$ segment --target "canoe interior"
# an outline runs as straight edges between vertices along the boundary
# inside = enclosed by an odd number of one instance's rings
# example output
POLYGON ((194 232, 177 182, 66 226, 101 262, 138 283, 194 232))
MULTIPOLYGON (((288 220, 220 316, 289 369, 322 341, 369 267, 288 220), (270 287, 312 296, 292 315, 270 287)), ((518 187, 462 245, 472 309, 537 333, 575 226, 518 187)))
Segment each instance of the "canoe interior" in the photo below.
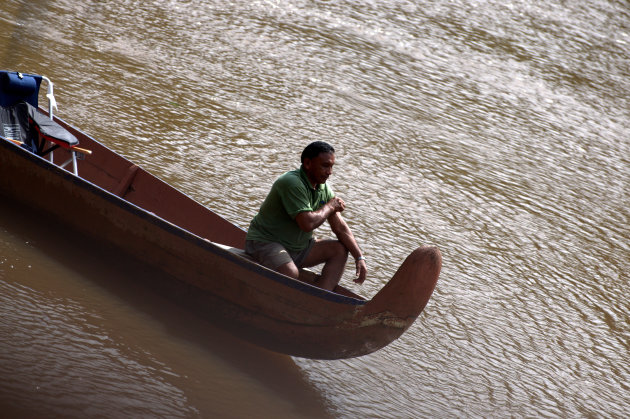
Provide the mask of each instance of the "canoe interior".
MULTIPOLYGON (((106 148, 87 135, 75 129, 60 119, 55 120, 78 137, 81 147, 91 150, 92 154, 78 161, 78 172, 80 177, 125 200, 156 215, 161 218, 194 234, 211 241, 243 249, 246 232, 149 173, 145 170, 106 148)), ((69 153, 62 151, 55 151, 55 163, 63 162, 69 153)))
MULTIPOLYGON (((242 250, 245 244, 246 231, 238 227, 194 200, 128 160, 107 148, 91 137, 56 116, 55 121, 79 138, 80 147, 89 150, 91 154, 82 154, 78 161, 78 169, 79 177, 181 228, 209 241, 225 246, 240 257, 249 258, 242 250)), ((309 270, 302 270, 299 280, 315 286, 318 275, 309 270)), ((335 293, 363 301, 367 299, 338 284, 335 293)), ((59 149, 54 152, 54 163, 59 165, 71 158, 67 150, 59 149)), ((39 108, 43 113, 47 114, 46 110, 39 108)))

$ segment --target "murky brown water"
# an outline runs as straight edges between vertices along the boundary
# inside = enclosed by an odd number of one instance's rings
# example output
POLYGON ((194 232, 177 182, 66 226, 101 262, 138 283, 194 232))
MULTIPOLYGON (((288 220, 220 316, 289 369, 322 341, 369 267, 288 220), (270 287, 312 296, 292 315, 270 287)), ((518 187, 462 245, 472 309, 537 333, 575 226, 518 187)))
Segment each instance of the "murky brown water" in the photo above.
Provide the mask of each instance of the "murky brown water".
POLYGON ((244 344, 150 292, 140 284, 151 273, 80 241, 67 237, 55 227, 37 228, 10 203, 0 203, 0 405, 9 416, 106 417, 589 417, 624 417, 630 410, 630 313, 628 274, 630 267, 630 17, 626 2, 596 0, 570 3, 489 1, 348 3, 295 1, 4 1, 0 6, 0 68, 48 75, 53 80, 60 109, 57 114, 241 226, 247 226, 274 177, 296 165, 302 147, 315 138, 332 142, 339 152, 332 186, 349 204, 345 214, 368 257, 371 278, 361 287, 345 283, 366 296, 376 292, 417 244, 436 243, 445 255, 441 281, 425 312, 407 334, 386 349, 359 359, 328 362, 280 357, 244 344))

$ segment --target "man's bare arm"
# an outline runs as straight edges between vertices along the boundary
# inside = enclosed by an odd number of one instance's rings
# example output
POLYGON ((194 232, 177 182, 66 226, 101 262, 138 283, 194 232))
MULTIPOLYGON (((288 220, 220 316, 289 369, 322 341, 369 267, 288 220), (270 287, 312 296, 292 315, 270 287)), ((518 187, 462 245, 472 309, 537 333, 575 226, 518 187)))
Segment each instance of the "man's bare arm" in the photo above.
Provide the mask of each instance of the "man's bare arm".
POLYGON ((335 197, 330 200, 316 211, 304 212, 298 214, 295 219, 300 229, 306 232, 309 232, 314 230, 320 226, 333 214, 343 211, 345 208, 345 204, 342 199, 335 197))
POLYGON ((358 283, 362 283, 365 281, 367 274, 367 268, 365 259, 363 259, 361 250, 356 241, 353 234, 345 221, 337 211, 327 218, 332 230, 339 240, 348 250, 355 260, 356 268, 356 275, 357 277, 354 281, 358 283))

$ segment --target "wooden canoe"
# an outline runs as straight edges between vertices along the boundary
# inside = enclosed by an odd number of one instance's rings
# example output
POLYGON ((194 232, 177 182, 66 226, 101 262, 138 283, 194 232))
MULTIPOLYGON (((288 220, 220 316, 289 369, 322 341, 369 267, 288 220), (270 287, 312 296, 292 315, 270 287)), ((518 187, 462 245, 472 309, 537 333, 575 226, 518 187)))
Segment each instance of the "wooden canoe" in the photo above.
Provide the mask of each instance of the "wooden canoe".
POLYGON ((437 247, 423 246, 411 252, 390 281, 371 299, 367 300, 339 286, 332 293, 309 284, 311 274, 306 271, 300 281, 289 278, 254 263, 242 253, 246 232, 62 120, 55 117, 56 122, 64 127, 78 139, 82 148, 91 150, 91 154, 78 161, 78 176, 57 165, 68 159, 68 151, 56 150, 53 163, 0 136, 0 198, 28 205, 52 215, 57 221, 80 231, 92 240, 106 241, 143 262, 159 268, 173 278, 170 293, 215 323, 243 338, 273 351, 306 358, 337 359, 365 355, 388 345, 408 329, 426 305, 436 285, 441 267, 441 255, 437 247))

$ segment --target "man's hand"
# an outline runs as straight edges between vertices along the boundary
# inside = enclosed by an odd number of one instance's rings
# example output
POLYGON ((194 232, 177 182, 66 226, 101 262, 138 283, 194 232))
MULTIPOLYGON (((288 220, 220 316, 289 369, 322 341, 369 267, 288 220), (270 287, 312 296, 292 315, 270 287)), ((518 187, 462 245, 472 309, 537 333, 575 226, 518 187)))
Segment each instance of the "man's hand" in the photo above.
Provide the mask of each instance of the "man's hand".
POLYGON ((360 259, 355 261, 356 265, 356 277, 354 280, 355 283, 361 284, 365 281, 367 274, 367 268, 366 264, 365 259, 360 259))
POLYGON ((341 198, 335 197, 333 198, 327 202, 332 208, 334 213, 344 211, 345 207, 345 203, 341 198))

